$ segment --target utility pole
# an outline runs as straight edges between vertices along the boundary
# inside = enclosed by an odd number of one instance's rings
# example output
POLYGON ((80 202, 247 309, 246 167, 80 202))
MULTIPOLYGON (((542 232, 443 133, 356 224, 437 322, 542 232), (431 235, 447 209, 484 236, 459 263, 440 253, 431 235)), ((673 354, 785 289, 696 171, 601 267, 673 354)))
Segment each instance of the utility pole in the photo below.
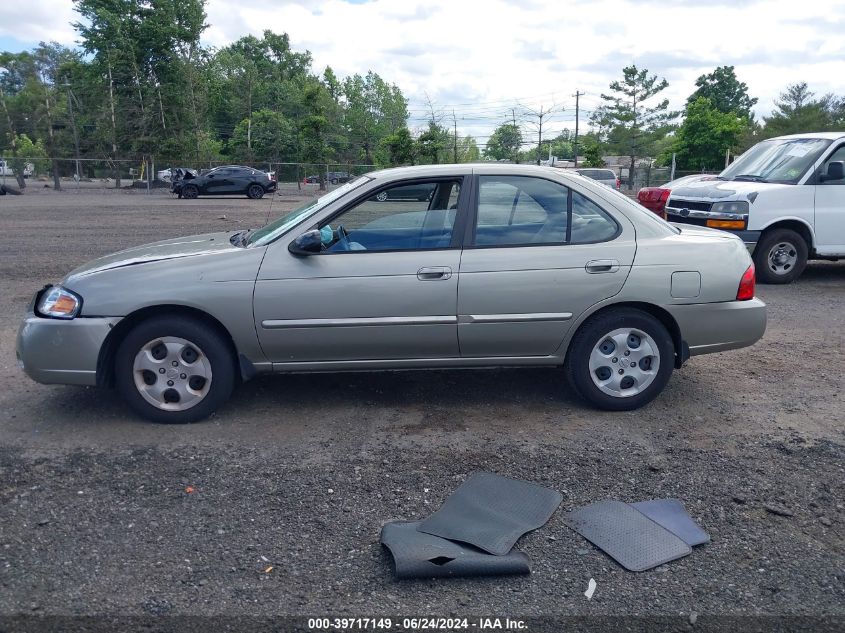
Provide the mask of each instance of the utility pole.
POLYGON ((70 118, 75 150, 75 174, 77 182, 81 179, 80 172, 79 149, 79 142, 77 130, 75 123, 75 117, 73 107, 73 101, 76 97, 72 95, 71 85, 67 80, 62 86, 67 88, 68 109, 70 118))
POLYGON ((579 98, 585 94, 580 92, 577 89, 575 95, 576 101, 575 124, 575 136, 573 144, 574 152, 574 167, 578 166, 579 125, 579 98))
POLYGON ((457 128, 455 112, 453 108, 454 139, 453 140, 454 144, 453 145, 453 161, 456 165, 458 163, 457 150, 458 145, 457 138, 457 128))
MULTIPOLYGON (((514 163, 519 163, 519 147, 516 147, 514 151, 515 151, 514 158, 513 156, 514 163)), ((517 126, 515 112, 515 108, 512 108, 513 125, 514 129, 517 129, 517 126)))

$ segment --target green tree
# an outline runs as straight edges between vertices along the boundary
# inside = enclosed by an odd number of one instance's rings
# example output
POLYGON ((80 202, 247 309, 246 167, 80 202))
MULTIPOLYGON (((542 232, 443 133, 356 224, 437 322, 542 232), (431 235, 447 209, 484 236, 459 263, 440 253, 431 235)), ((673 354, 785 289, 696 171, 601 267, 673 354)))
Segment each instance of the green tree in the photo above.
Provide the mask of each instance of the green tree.
POLYGON ((389 85, 376 73, 370 72, 364 77, 357 74, 347 78, 343 83, 343 94, 346 100, 345 123, 352 145, 360 148, 360 154, 357 159, 363 159, 366 164, 373 164, 373 153, 382 139, 406 124, 408 116, 407 111, 407 102, 398 88, 394 85, 389 85))
POLYGON ((775 104, 775 109, 770 117, 765 117, 761 137, 766 138, 789 134, 825 131, 832 131, 845 126, 845 100, 828 93, 819 99, 814 99, 815 94, 810 91, 806 81, 790 85, 775 104))
MULTIPOLYGON (((328 104, 332 101, 331 96, 323 84, 316 80, 311 80, 305 86, 303 92, 303 101, 304 115, 299 130, 302 161, 316 164, 325 164, 329 161, 331 149, 327 141, 327 135, 329 131, 329 121, 326 115, 328 104)), ((320 169, 320 189, 324 191, 326 187, 325 176, 325 171, 320 169)))
POLYGON ((628 180, 629 187, 633 186, 636 167, 636 159, 648 154, 651 150, 653 141, 665 132, 668 126, 678 114, 668 110, 668 98, 654 103, 653 99, 668 86, 668 82, 653 75, 649 76, 647 69, 640 69, 634 65, 623 68, 623 80, 610 83, 611 94, 601 94, 605 104, 599 108, 593 116, 593 123, 604 131, 608 145, 630 158, 630 166, 628 180))
POLYGON ((391 134, 383 138, 380 142, 380 146, 378 154, 378 164, 385 166, 393 166, 410 165, 414 163, 415 157, 415 144, 410 132, 407 127, 401 127, 391 134))
POLYGON ((584 160, 582 164, 585 167, 605 167, 605 162, 602 156, 602 151, 600 143, 595 138, 585 138, 582 142, 584 160))
POLYGON ((298 136, 296 128, 290 120, 280 113, 265 108, 252 114, 251 118, 242 120, 236 127, 229 143, 231 155, 240 161, 253 162, 257 160, 274 162, 293 161, 296 157, 298 146, 298 136), (246 141, 249 133, 251 137, 251 145, 246 141))
POLYGON ((451 136, 448 130, 434 121, 430 121, 428 127, 418 138, 416 142, 416 153, 420 158, 422 163, 433 164, 437 164, 449 161, 445 157, 446 150, 451 148, 450 142, 451 136))
POLYGON ((692 104, 699 98, 706 98, 711 102, 711 107, 723 113, 733 112, 749 120, 753 120, 753 114, 752 109, 759 99, 749 97, 747 85, 736 78, 734 66, 719 66, 712 73, 701 75, 696 81, 697 88, 687 100, 687 104, 692 104))
POLYGON ((481 153, 477 143, 474 137, 469 135, 457 138, 457 163, 463 163, 478 162, 481 158, 481 153))
POLYGON ((523 143, 523 139, 520 127, 513 123, 505 123, 498 126, 489 138, 484 153, 485 158, 495 160, 510 160, 517 161, 520 148, 523 143))
POLYGON ((676 153, 676 165, 683 170, 719 170, 724 167, 726 150, 734 150, 739 144, 747 119, 735 112, 725 113, 714 107, 710 100, 704 97, 700 97, 686 106, 685 120, 675 135, 669 154, 676 153))

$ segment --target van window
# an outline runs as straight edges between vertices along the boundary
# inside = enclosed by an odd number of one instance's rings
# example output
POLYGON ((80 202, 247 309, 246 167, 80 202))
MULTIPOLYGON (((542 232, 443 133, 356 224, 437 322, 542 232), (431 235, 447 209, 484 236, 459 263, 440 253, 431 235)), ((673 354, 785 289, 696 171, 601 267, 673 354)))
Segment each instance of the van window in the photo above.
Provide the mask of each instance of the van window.
POLYGON ((719 179, 743 181, 774 182, 796 184, 832 142, 825 139, 799 138, 796 139, 773 139, 761 142, 749 149, 719 175, 719 179))

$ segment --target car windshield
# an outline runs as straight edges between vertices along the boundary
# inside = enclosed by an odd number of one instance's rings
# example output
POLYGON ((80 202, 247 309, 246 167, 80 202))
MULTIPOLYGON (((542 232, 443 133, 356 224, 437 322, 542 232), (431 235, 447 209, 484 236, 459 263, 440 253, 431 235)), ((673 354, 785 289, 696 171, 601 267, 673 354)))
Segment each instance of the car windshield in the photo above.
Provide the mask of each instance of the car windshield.
POLYGON ((795 184, 830 144, 831 140, 804 138, 795 139, 774 139, 758 143, 742 155, 719 175, 719 179, 743 181, 774 182, 795 184))
POLYGON ((248 246, 254 245, 261 246, 271 242, 276 239, 301 220, 312 215, 349 192, 368 182, 370 178, 362 176, 341 186, 325 195, 310 201, 296 209, 261 228, 251 234, 247 242, 248 246))

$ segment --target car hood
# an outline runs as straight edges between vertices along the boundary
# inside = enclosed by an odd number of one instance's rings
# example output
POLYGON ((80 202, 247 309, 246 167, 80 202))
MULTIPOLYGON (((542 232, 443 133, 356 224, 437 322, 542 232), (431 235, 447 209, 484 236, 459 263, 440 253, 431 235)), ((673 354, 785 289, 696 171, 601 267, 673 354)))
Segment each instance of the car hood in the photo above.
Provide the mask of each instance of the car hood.
POLYGON ((165 260, 213 254, 241 250, 228 241, 233 232, 218 232, 171 239, 134 247, 95 259, 75 269, 67 276, 67 280, 82 277, 107 270, 165 260))
POLYGON ((692 182, 684 183, 679 186, 671 188, 671 197, 676 197, 688 200, 716 201, 729 200, 754 200, 761 191, 768 191, 794 186, 777 183, 767 183, 743 181, 698 180, 692 182))

